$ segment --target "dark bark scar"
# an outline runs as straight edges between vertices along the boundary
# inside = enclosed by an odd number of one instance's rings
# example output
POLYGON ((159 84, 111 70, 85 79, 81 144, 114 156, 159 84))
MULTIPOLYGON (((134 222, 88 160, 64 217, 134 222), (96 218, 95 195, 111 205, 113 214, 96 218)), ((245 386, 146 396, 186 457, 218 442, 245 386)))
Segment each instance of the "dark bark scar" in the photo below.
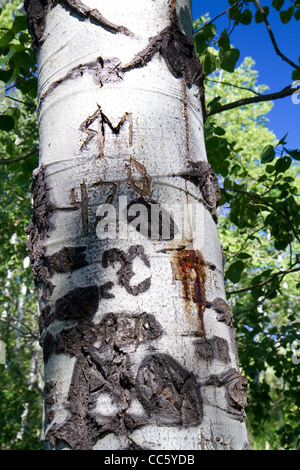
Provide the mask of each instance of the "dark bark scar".
POLYGON ((70 196, 70 200, 71 206, 72 206, 76 209, 81 209, 81 213, 82 227, 84 233, 87 237, 89 234, 89 228, 88 207, 88 203, 89 201, 87 187, 85 181, 83 181, 80 185, 80 190, 81 198, 80 200, 76 200, 75 193, 75 188, 71 188, 70 196))
POLYGON ((219 375, 212 375, 204 385, 213 385, 219 387, 225 387, 225 393, 227 400, 227 411, 236 419, 242 422, 246 416, 245 409, 247 406, 247 394, 248 380, 243 376, 235 369, 233 368, 219 375))
POLYGON ((134 35, 125 27, 120 25, 116 25, 104 18, 100 12, 96 9, 89 8, 89 7, 79 0, 24 0, 24 6, 27 13, 28 28, 32 38, 34 45, 37 49, 43 39, 45 27, 46 17, 49 11, 58 4, 62 4, 71 12, 84 19, 87 19, 108 31, 115 34, 120 33, 130 36, 134 35))
POLYGON ((211 213, 213 218, 216 223, 217 221, 217 208, 221 198, 221 193, 217 178, 214 172, 211 167, 205 160, 196 162, 189 161, 189 166, 186 172, 182 174, 182 177, 199 187, 206 207, 211 213))

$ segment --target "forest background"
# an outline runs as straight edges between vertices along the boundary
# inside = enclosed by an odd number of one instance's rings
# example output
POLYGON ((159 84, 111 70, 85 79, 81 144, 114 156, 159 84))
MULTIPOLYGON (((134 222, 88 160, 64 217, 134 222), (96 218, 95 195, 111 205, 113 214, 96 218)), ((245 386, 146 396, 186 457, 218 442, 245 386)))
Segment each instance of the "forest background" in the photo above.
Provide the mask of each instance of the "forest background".
MULTIPOLYGON (((227 297, 233 311, 241 370, 249 381, 247 424, 253 449, 298 449, 300 442, 300 399, 298 390, 300 357, 299 310, 300 263, 299 228, 299 167, 300 153, 295 140, 299 127, 300 92, 296 90, 300 82, 299 49, 292 40, 287 57, 280 49, 281 39, 286 40, 300 18, 300 0, 281 0, 265 1, 266 6, 261 6, 259 1, 226 1, 210 2, 213 11, 203 11, 207 3, 194 0, 193 36, 197 53, 206 74, 206 109, 205 139, 209 162, 218 176, 222 192, 218 213, 218 229, 226 258, 225 279, 227 297), (271 81, 272 89, 262 83, 253 58, 239 49, 239 41, 253 24, 266 30, 264 41, 269 41, 279 77, 290 77, 284 87, 274 88, 279 82, 271 81), (268 117, 276 101, 290 103, 281 114, 281 125, 276 127, 276 135, 270 128, 268 117), (273 30, 268 18, 276 18, 278 35, 272 39, 273 30), (290 119, 287 109, 292 109, 298 119, 290 119)), ((31 217, 32 205, 30 188, 32 172, 38 165, 37 90, 36 55, 32 47, 22 0, 0 1, 0 293, 0 449, 39 449, 43 447, 42 418, 43 364, 39 338, 37 297, 26 247, 26 229, 31 217)), ((255 38, 249 36, 249 53, 255 46, 255 38)))

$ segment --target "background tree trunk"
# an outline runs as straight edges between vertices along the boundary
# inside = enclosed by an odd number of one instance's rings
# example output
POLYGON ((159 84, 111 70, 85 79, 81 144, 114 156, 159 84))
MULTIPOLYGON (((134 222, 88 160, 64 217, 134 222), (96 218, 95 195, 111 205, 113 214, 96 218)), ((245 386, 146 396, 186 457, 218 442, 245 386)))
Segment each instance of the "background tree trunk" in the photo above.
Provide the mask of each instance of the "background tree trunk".
POLYGON ((219 195, 216 177, 207 163, 203 132, 203 73, 193 49, 191 5, 190 0, 86 0, 84 4, 78 0, 26 0, 29 28, 38 51, 40 162, 33 179, 34 212, 28 232, 28 246, 40 300, 40 326, 45 365, 45 440, 49 448, 93 449, 241 449, 249 447, 245 418, 247 380, 240 375, 230 308, 226 303, 223 279, 223 255, 216 228, 216 211, 219 195), (164 223, 171 219, 169 234, 164 223))

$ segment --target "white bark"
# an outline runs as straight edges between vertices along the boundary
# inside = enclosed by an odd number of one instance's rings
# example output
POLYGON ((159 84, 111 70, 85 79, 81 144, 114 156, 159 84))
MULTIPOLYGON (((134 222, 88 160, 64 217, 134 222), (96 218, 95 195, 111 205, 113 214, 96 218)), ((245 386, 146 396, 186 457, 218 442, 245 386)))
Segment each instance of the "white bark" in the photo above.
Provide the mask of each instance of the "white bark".
MULTIPOLYGON (((117 417, 118 425, 106 425, 112 430, 99 435, 91 444, 94 449, 117 449, 135 446, 150 449, 241 449, 249 445, 243 416, 244 394, 232 390, 235 384, 240 387, 239 369, 234 340, 234 331, 229 320, 221 322, 214 299, 225 299, 222 252, 214 219, 198 186, 186 178, 190 162, 207 161, 203 132, 203 119, 197 82, 189 87, 183 77, 174 77, 162 54, 157 51, 144 67, 126 67, 158 35, 171 24, 172 12, 167 0, 85 0, 84 5, 91 9, 97 9, 108 22, 126 27, 132 34, 115 33, 71 11, 67 2, 60 2, 48 12, 38 55, 40 155, 39 175, 43 174, 46 187, 49 229, 42 241, 43 256, 52 259, 66 247, 85 247, 86 263, 79 269, 49 271, 53 292, 46 296, 44 279, 39 284, 41 308, 52 312, 52 320, 42 325, 42 340, 48 349, 45 365, 46 405, 51 412, 46 427, 52 445, 61 448, 76 447, 60 429, 66 429, 74 418, 69 394, 78 358, 66 348, 63 352, 58 339, 83 320, 70 313, 64 317, 58 313, 57 302, 76 288, 100 287, 100 300, 91 321, 99 329, 99 338, 91 344, 82 343, 86 361, 99 379, 99 363, 91 357, 101 350, 103 367, 124 367, 134 383, 124 389, 124 397, 118 400, 107 384, 93 393, 89 387, 90 417, 99 427, 117 417), (112 201, 118 216, 123 214, 120 203, 144 200, 161 204, 184 229, 174 240, 150 239, 138 232, 123 219, 122 234, 111 240, 99 240, 101 224, 99 206, 112 201), (151 410, 151 395, 156 385, 150 386, 151 370, 157 362, 168 371, 174 382, 167 387, 157 385, 161 401, 156 411, 151 410), (148 339, 122 337, 122 324, 138 322, 142 314, 148 315, 142 327, 146 330, 153 319, 156 326, 148 339), (114 341, 119 348, 105 349, 101 331, 105 329, 102 322, 109 317, 115 321, 114 341), (129 259, 131 272, 128 280, 120 253, 129 259), (123 426, 125 417, 132 417, 135 424, 123 426), (184 400, 184 391, 188 380, 191 389, 184 400), (202 303, 196 299, 198 286, 202 292, 202 303), (130 359, 130 366, 124 366, 124 358, 130 359), (197 206, 197 223, 192 211, 197 206), (190 409, 198 399, 198 408, 190 409), (133 253, 129 250, 142 246, 133 253)), ((172 3, 182 24, 191 22, 191 1, 178 0, 172 3)), ((106 370, 105 380, 113 385, 113 379, 106 370)))

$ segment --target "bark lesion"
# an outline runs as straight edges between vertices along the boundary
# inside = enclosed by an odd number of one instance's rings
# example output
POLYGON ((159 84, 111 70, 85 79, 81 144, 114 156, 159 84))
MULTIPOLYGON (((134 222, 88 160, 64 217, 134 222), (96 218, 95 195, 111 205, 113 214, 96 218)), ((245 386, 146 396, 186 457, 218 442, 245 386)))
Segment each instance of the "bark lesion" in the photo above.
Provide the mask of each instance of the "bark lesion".
POLYGON ((221 191, 219 186, 217 177, 208 162, 204 161, 200 161, 194 162, 189 160, 187 169, 181 176, 188 181, 194 184, 199 188, 202 195, 205 207, 209 210, 215 222, 217 222, 217 210, 219 203, 221 199, 221 191))
POLYGON ((52 278, 55 273, 68 273, 82 268, 88 265, 85 251, 87 246, 70 247, 64 246, 58 251, 50 255, 47 252, 46 242, 55 228, 53 217, 56 212, 61 211, 72 211, 78 209, 75 207, 62 207, 58 206, 51 201, 50 192, 46 167, 41 165, 38 170, 34 172, 32 184, 33 204, 33 211, 32 218, 29 225, 26 230, 28 236, 26 244, 27 249, 31 263, 35 283, 39 294, 39 298, 41 302, 49 302, 55 287, 53 283, 52 278))
POLYGON ((235 369, 232 368, 224 372, 219 375, 211 375, 209 379, 202 385, 207 386, 212 385, 218 388, 224 387, 227 406, 226 411, 234 418, 242 422, 244 421, 246 416, 245 409, 247 406, 247 400, 248 380, 243 376, 235 369))
MULTIPOLYGON (((199 59, 196 54, 193 41, 189 38, 181 30, 178 17, 175 13, 171 19, 171 24, 154 37, 150 39, 149 44, 135 55, 131 61, 126 64, 117 63, 117 59, 105 61, 100 57, 93 61, 73 68, 63 77, 54 82, 48 89, 41 98, 40 105, 48 95, 61 84, 70 79, 74 79, 83 75, 87 71, 92 72, 100 86, 107 81, 117 81, 121 80, 124 74, 132 70, 144 67, 151 61, 156 54, 160 54, 164 59, 169 70, 175 78, 183 80, 184 88, 189 88, 195 83, 199 86, 200 98, 203 110, 203 116, 205 116, 204 81, 205 75, 202 69, 199 59)), ((41 13, 36 17, 29 14, 30 10, 30 6, 28 6, 28 21, 36 22, 41 13)), ((65 1, 68 5, 74 7, 78 2, 65 1)), ((80 8, 78 11, 84 14, 84 8, 80 8)), ((117 26, 115 32, 120 32, 117 26)), ((32 31, 33 37, 37 35, 32 31)), ((40 2, 47 0, 37 0, 40 2)), ((96 10, 88 10, 93 12, 96 10)))
POLYGON ((46 18, 50 10, 58 4, 62 4, 67 10, 85 20, 88 20, 100 26, 104 29, 114 34, 119 33, 129 36, 133 36, 133 33, 127 28, 121 25, 117 25, 104 18, 99 10, 90 8, 79 0, 25 0, 24 3, 25 9, 27 13, 28 24, 28 28, 32 38, 34 46, 38 48, 44 37, 46 18))

